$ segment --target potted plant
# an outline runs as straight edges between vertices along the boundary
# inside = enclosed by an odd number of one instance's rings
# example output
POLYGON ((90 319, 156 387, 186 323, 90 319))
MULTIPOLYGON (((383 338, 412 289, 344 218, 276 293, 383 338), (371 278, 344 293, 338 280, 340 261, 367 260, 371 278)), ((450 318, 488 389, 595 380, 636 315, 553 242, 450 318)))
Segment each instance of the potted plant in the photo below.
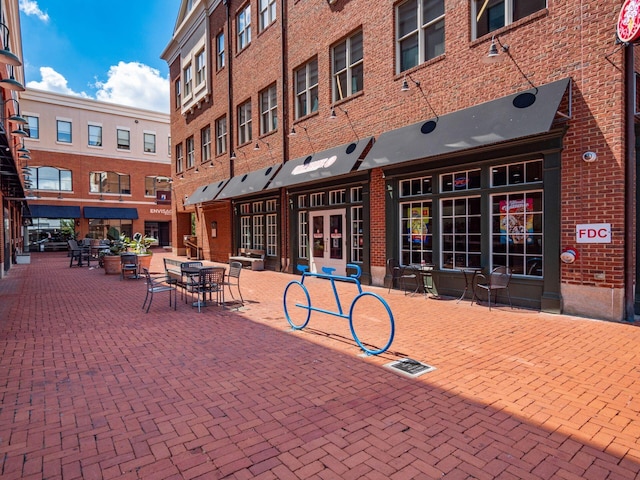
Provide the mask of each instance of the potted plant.
POLYGON ((119 235, 118 231, 113 226, 108 232, 107 237, 111 242, 109 247, 99 252, 99 263, 104 269, 106 274, 120 274, 121 265, 120 254, 121 253, 127 250, 127 246, 124 235, 119 235))
POLYGON ((151 246, 156 242, 155 238, 136 232, 131 239, 125 239, 125 243, 128 247, 128 251, 136 253, 138 257, 138 262, 141 268, 150 268, 151 257, 152 253, 151 246))

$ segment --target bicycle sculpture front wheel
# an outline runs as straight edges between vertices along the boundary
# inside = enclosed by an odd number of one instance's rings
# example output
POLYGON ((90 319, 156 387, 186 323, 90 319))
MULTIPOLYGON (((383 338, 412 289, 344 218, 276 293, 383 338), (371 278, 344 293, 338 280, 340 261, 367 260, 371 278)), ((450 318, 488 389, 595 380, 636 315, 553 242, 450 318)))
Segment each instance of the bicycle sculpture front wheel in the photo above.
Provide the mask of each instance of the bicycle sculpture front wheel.
POLYGON ((287 285, 284 292, 283 299, 285 317, 293 329, 298 330, 303 328, 308 324, 311 313, 311 303, 309 294, 307 289, 300 281, 294 280, 287 285))
POLYGON ((349 317, 349 325, 353 338, 360 348, 370 355, 376 355, 385 352, 390 346, 393 340, 395 332, 395 327, 393 315, 389 306, 385 300, 377 294, 370 292, 361 292, 353 301, 350 308, 349 317))

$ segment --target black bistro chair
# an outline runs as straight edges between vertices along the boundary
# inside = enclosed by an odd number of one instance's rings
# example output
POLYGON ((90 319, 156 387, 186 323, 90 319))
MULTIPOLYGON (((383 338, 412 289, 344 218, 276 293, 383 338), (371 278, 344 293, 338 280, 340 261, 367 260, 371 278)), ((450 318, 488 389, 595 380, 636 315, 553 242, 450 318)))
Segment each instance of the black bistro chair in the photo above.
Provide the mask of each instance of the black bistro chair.
POLYGON ((387 260, 387 270, 389 275, 391 275, 391 281, 389 286, 388 293, 397 284, 399 288, 403 290, 406 296, 408 290, 412 292, 417 291, 418 283, 418 275, 416 271, 405 266, 400 265, 396 259, 391 258, 387 260))
POLYGON ((139 271, 138 258, 135 253, 124 253, 120 255, 121 263, 121 279, 124 279, 127 274, 130 275, 126 278, 139 278, 139 271))
POLYGON ((238 294, 241 306, 244 306, 244 301, 240 289, 240 275, 242 271, 242 264, 239 262, 231 262, 228 273, 225 280, 224 285, 228 287, 229 292, 235 303, 235 297, 233 293, 232 286, 236 289, 238 294))
POLYGON ((75 261, 77 266, 83 266, 85 261, 87 266, 90 266, 91 255, 90 254, 90 249, 85 247, 81 245, 75 240, 72 239, 68 241, 70 257, 70 267, 72 267, 75 261))
MULTIPOLYGON (((476 279, 477 282, 475 286, 474 293, 479 289, 487 292, 489 310, 491 310, 491 301, 492 293, 494 296, 494 305, 497 301, 497 295, 498 291, 504 291, 507 295, 510 307, 513 308, 512 305, 509 290, 509 285, 512 274, 511 268, 504 266, 499 266, 494 268, 488 276, 481 274, 477 274, 476 279)), ((477 304, 477 294, 475 294, 476 302, 477 304)))
POLYGON ((173 306, 175 311, 177 308, 177 292, 176 285, 168 282, 168 277, 165 275, 156 275, 152 276, 146 268, 143 268, 143 274, 146 281, 146 295, 142 307, 144 309, 146 305, 146 313, 148 313, 155 293, 165 292, 169 292, 169 306, 173 306), (173 292, 173 303, 172 305, 171 292, 173 292))

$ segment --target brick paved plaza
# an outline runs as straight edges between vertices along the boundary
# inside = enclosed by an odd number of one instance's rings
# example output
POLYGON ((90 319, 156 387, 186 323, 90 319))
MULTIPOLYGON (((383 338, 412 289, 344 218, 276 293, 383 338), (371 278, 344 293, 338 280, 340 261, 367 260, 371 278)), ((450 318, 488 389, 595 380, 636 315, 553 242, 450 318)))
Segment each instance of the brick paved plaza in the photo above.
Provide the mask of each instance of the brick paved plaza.
MULTIPOLYGON (((15 265, 0 283, 0 430, 1 478, 6 479, 391 479, 632 479, 640 476, 640 329, 633 325, 545 314, 501 305, 489 312, 487 306, 404 294, 365 286, 388 300, 396 320, 396 337, 388 352, 376 357, 362 356, 351 337, 347 321, 315 312, 306 330, 292 332, 283 315, 282 292, 293 275, 243 270, 240 283, 247 304, 241 309, 204 308, 202 313, 179 299, 177 311, 168 308, 167 296, 158 293, 147 315, 141 309, 145 288, 143 280, 121 280, 97 268, 69 268, 65 253, 32 254, 30 265, 15 265), (386 363, 410 357, 436 368, 414 379, 391 370, 386 363)), ((330 305, 326 280, 309 283, 313 305, 330 305)), ((152 270, 161 271, 163 253, 154 254, 152 270)), ((362 329, 380 327, 375 317, 362 329)))

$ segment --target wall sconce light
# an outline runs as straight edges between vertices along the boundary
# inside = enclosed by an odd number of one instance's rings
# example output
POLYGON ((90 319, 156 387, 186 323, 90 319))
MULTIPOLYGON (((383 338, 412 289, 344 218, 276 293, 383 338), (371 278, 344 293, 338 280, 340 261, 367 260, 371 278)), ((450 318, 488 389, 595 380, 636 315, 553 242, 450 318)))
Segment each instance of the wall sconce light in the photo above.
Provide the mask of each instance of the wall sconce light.
POLYGON ((524 72, 511 54, 509 45, 502 43, 499 39, 499 37, 494 35, 492 38, 488 54, 483 60, 484 63, 491 64, 503 62, 502 61, 504 57, 499 54, 498 45, 501 51, 505 53, 507 57, 511 60, 518 71, 534 90, 534 92, 524 92, 516 96, 513 100, 513 105, 517 108, 525 108, 530 106, 535 102, 538 91, 537 87, 524 72))
POLYGON ((235 160, 237 157, 235 151, 231 151, 230 158, 230 160, 235 160))
POLYGON ((359 141, 359 137, 348 114, 348 111, 342 108, 338 105, 334 106, 336 107, 332 107, 330 116, 328 118, 329 121, 334 121, 337 117, 335 109, 337 108, 340 111, 346 116, 349 124, 356 138, 356 141, 359 141))
POLYGON ((25 91, 25 87, 19 82, 15 79, 14 72, 14 66, 9 64, 9 70, 10 74, 9 78, 0 80, 0 87, 7 90, 18 91, 25 91))
POLYGON ((330 5, 330 6, 335 4, 338 1, 336 0, 326 0, 328 5, 330 5))
POLYGON ((289 198, 289 206, 292 211, 294 208, 294 202, 292 198, 289 198))
POLYGON ((0 27, 2 30, 3 48, 0 49, 0 62, 7 65, 18 66, 22 66, 22 62, 19 57, 18 57, 10 51, 9 43, 10 32, 8 26, 4 22, 0 23, 0 27))
MULTIPOLYGON (((307 129, 305 126, 300 125, 300 129, 301 127, 303 129, 305 133, 311 148, 311 149, 314 155, 315 154, 315 150, 307 129)), ((294 127, 292 127, 290 134, 289 132, 289 137, 294 137, 296 136, 296 132, 294 127)))
POLYGON ((16 106, 16 112, 8 117, 9 121, 20 124, 28 124, 28 120, 20 115, 20 106, 18 100, 14 98, 9 98, 2 103, 3 113, 4 116, 4 108, 8 102, 15 102, 16 106))
POLYGON ((269 143, 259 138, 258 138, 253 149, 255 151, 259 151, 260 149, 260 142, 266 145, 267 147, 270 158, 273 160, 271 149, 269 143))
POLYGON ((421 133, 426 134, 430 133, 436 128, 439 117, 430 103, 424 91, 421 86, 420 82, 413 79, 409 74, 405 74, 400 91, 403 93, 407 93, 411 90, 409 84, 407 80, 410 80, 419 91, 422 97, 434 116, 434 120, 430 120, 424 123, 421 128, 421 133))
POLYGON ((488 54, 483 60, 483 62, 489 64, 502 62, 504 59, 504 57, 500 55, 496 43, 500 46, 501 51, 508 54, 509 46, 500 42, 499 38, 494 35, 492 38, 488 54))
POLYGON ((588 152, 584 152, 582 156, 582 160, 587 163, 591 163, 597 160, 597 155, 595 152, 591 151, 586 151, 588 152))
POLYGON ((213 238, 217 238, 217 221, 212 221, 211 224, 211 237, 213 238))

